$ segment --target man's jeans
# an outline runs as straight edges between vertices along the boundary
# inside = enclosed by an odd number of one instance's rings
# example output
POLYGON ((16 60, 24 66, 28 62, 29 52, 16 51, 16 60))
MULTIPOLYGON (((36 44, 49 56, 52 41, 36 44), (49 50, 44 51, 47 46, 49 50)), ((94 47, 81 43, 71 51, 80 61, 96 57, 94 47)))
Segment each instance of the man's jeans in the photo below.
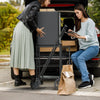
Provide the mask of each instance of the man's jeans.
POLYGON ((91 46, 89 47, 85 50, 80 50, 72 54, 71 57, 72 60, 80 72, 82 77, 82 82, 89 81, 90 81, 88 74, 89 74, 88 69, 87 71, 86 61, 87 61, 96 56, 97 56, 97 55, 99 52, 99 47, 97 46, 91 46))

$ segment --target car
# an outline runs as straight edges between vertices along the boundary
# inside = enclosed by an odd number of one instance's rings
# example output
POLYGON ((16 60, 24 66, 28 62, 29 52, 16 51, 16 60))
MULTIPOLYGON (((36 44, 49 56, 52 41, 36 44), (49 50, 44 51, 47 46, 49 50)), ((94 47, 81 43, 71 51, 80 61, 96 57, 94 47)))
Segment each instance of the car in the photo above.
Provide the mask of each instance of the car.
MULTIPOLYGON (((38 57, 35 57, 35 60, 38 60, 38 65, 35 66, 39 66, 39 70, 41 71, 43 67, 43 65, 46 61, 47 60, 50 53, 51 52, 55 42, 56 40, 60 41, 57 43, 60 44, 56 50, 54 55, 51 59, 50 63, 47 68, 44 74, 46 76, 59 76, 60 74, 62 65, 65 65, 66 63, 70 63, 70 55, 78 50, 78 43, 77 39, 73 39, 71 38, 66 34, 64 34, 62 38, 59 38, 59 34, 57 33, 61 33, 62 28, 66 25, 71 29, 73 29, 74 25, 74 9, 75 5, 79 3, 83 4, 87 9, 88 6, 88 0, 51 0, 51 4, 47 7, 49 8, 42 8, 42 11, 45 11, 39 13, 39 16, 43 16, 44 19, 40 19, 43 17, 39 17, 39 23, 38 21, 40 28, 43 25, 45 25, 45 29, 48 29, 46 32, 51 35, 46 35, 46 38, 38 38, 38 41, 36 45, 38 47, 39 45, 39 53, 38 57), (46 15, 47 17, 50 20, 46 20, 46 15), (53 9, 53 11, 50 10, 53 9), (55 38, 54 36, 55 33, 55 38), (45 15, 45 19, 44 17, 45 15), (56 23, 57 21, 57 25, 56 23), (57 29, 59 30, 56 30, 57 29), (58 31, 60 32, 57 32, 58 31)), ((96 76, 100 76, 100 52, 96 57, 88 61, 87 60, 87 65, 90 72, 96 76)), ((28 71, 26 70, 20 70, 20 76, 23 77, 23 72, 28 71)), ((11 76, 14 80, 14 74, 12 68, 11 69, 11 76)), ((97 32, 97 34, 99 42, 100 42, 100 32, 97 32)), ((77 72, 75 65, 74 64, 75 74, 76 75, 78 75, 77 72)), ((38 71, 39 72, 35 74, 37 74, 40 72, 38 71)))

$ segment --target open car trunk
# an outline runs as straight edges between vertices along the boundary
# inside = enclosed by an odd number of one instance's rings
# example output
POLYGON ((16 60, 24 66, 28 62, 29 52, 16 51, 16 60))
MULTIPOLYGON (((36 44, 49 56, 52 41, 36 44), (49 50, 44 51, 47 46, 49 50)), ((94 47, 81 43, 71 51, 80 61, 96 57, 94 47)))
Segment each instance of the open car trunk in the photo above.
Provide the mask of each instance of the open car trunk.
POLYGON ((86 7, 88 4, 88 0, 51 0, 51 4, 47 7, 51 8, 55 8, 57 10, 65 10, 69 8, 69 10, 73 10, 76 4, 80 3, 84 5, 86 7))

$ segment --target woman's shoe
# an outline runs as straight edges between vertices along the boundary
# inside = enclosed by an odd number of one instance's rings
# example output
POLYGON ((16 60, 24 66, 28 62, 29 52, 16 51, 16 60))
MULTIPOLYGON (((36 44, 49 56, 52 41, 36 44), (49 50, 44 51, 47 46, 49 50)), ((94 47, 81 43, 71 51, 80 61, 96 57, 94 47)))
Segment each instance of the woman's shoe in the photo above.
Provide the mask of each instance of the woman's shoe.
POLYGON ((36 78, 35 75, 31 75, 33 76, 30 76, 31 82, 30 83, 31 89, 34 89, 35 87, 35 82, 36 78))
POLYGON ((93 74, 89 74, 89 77, 91 86, 93 86, 95 83, 94 79, 94 75, 93 74))
POLYGON ((90 82, 86 81, 84 82, 82 82, 78 87, 79 89, 83 88, 87 88, 91 87, 91 86, 90 82))
POLYGON ((14 86, 17 86, 26 85, 26 82, 23 82, 20 77, 19 75, 15 75, 15 81, 14 86))

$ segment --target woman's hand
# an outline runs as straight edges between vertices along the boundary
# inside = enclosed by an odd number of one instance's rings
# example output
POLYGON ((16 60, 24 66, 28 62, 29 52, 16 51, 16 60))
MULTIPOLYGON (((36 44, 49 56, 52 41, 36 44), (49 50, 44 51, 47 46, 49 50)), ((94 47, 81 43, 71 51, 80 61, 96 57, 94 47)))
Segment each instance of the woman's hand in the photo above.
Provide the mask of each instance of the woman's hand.
POLYGON ((73 30, 69 29, 67 33, 69 36, 74 37, 75 37, 73 33, 73 30))
POLYGON ((43 32, 44 27, 40 28, 38 28, 36 29, 37 33, 40 37, 42 37, 46 34, 43 32))
POLYGON ((66 33, 69 35, 67 36, 75 37, 74 34, 70 33, 66 33))
POLYGON ((83 39, 86 40, 86 37, 84 36, 76 35, 78 34, 74 33, 74 37, 79 39, 83 39))
POLYGON ((73 32, 73 30, 69 29, 68 28, 68 32, 73 32))
POLYGON ((70 29, 67 31, 69 32, 68 35, 72 37, 74 37, 80 39, 85 39, 86 41, 86 37, 85 36, 81 36, 76 33, 69 33, 74 31, 70 29))

